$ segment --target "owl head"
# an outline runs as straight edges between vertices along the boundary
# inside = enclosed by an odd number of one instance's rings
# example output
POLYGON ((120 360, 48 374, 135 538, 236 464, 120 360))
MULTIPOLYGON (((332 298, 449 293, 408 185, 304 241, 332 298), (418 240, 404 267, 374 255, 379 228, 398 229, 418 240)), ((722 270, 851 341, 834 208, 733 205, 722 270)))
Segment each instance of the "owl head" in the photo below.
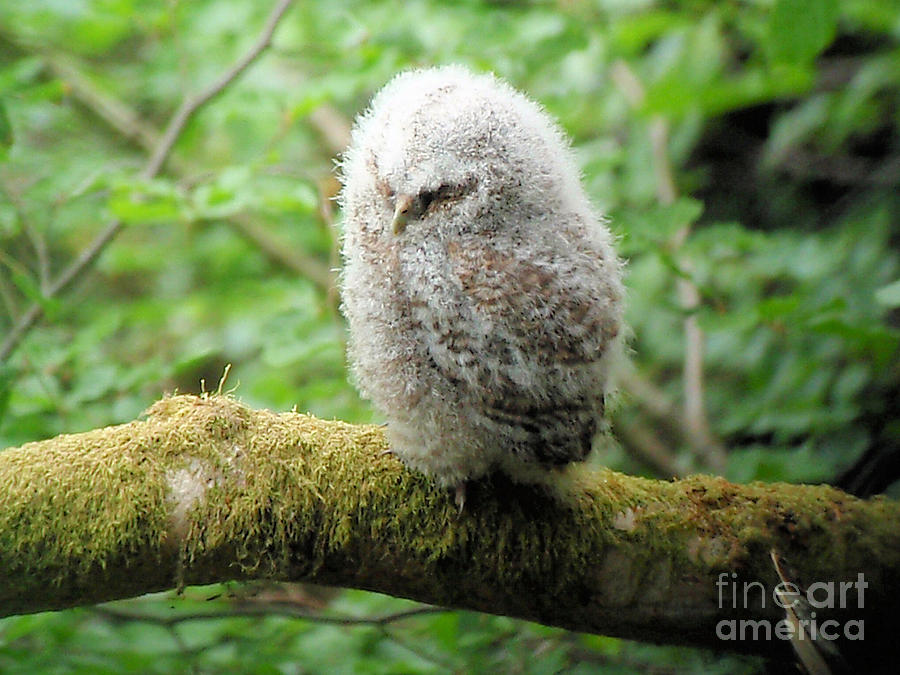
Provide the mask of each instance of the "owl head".
POLYGON ((343 188, 341 200, 348 229, 359 226, 370 236, 388 238, 453 237, 526 228, 529 222, 559 220, 561 212, 589 213, 589 209, 565 136, 539 106, 491 74, 475 74, 460 65, 404 72, 385 86, 358 120, 342 168, 343 188))

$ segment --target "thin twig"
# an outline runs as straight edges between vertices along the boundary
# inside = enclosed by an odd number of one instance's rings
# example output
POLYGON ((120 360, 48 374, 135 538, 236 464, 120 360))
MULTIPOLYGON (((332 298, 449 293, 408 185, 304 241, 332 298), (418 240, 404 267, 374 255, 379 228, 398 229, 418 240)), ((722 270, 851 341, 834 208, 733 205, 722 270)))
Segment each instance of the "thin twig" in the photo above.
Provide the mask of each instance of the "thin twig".
MULTIPOLYGON (((90 79, 68 59, 58 54, 40 49, 34 48, 39 54, 49 70, 66 85, 69 94, 79 101, 123 136, 134 141, 144 149, 150 152, 159 145, 160 135, 152 126, 148 124, 131 108, 93 84, 90 79)), ((25 45, 30 50, 34 49, 29 45, 25 45)))
POLYGON ((4 311, 10 318, 15 317, 18 313, 18 311, 16 299, 12 290, 7 283, 5 275, 0 275, 0 301, 2 301, 4 311))
POLYGON ((200 109, 221 93, 225 88, 248 68, 270 44, 275 30, 280 20, 294 0, 279 0, 267 19, 262 31, 257 40, 246 54, 242 57, 216 81, 199 94, 186 98, 173 116, 153 154, 141 174, 148 178, 154 176, 162 166, 179 136, 190 118, 200 109))
POLYGON ((49 282, 50 266, 46 242, 42 234, 33 227, 21 200, 20 195, 6 185, 2 175, 0 175, 0 189, 12 206, 25 234, 34 250, 37 269, 38 287, 43 294, 49 282))
MULTIPOLYGON (((668 122, 662 115, 655 115, 650 122, 650 134, 654 173, 656 178, 657 194, 658 201, 664 206, 670 206, 674 204, 677 198, 677 191, 668 152, 669 126, 668 122)), ((684 243, 690 232, 690 225, 686 224, 678 231, 673 239, 674 248, 679 249, 684 243)))
MULTIPOLYGON (((700 306, 700 294, 696 285, 689 276, 679 276, 676 281, 676 288, 680 304, 686 314, 683 320, 685 340, 685 355, 683 375, 685 426, 710 468, 718 472, 724 471, 727 464, 725 452, 713 436, 706 414, 705 407, 703 357, 705 349, 705 336, 698 322, 696 311, 700 306)), ((670 206, 678 199, 668 150, 669 128, 668 122, 661 116, 656 116, 651 122, 650 133, 657 185, 658 201, 665 206, 670 206)), ((674 234, 671 244, 674 251, 680 250, 690 234, 691 226, 687 222, 674 234)), ((690 260, 682 259, 681 268, 689 275, 693 269, 690 260)))
MULTIPOLYGON (((77 67, 53 54, 42 53, 42 58, 53 73, 66 81, 72 95, 114 130, 126 138, 133 141, 152 154, 160 142, 161 134, 123 102, 102 91, 77 67)), ((251 242, 274 262, 320 286, 326 294, 333 295, 335 287, 335 276, 327 266, 310 256, 306 256, 286 244, 246 214, 238 213, 224 220, 251 242)), ((189 162, 176 156, 171 156, 166 160, 169 168, 181 174, 188 174, 193 170, 189 162)), ((333 139, 329 137, 326 141, 331 149, 333 139)))
MULTIPOLYGON (((37 252, 39 252, 38 235, 33 231, 18 194, 8 187, 0 174, 0 192, 14 208, 17 218, 23 225, 23 229, 37 252)), ((11 252, 0 250, 0 265, 9 268, 11 272, 27 277, 31 271, 25 262, 19 259, 11 252)), ((11 289, 7 286, 5 274, 0 279, 0 292, 9 317, 12 321, 18 313, 16 301, 11 289)), ((45 246, 43 259, 39 260, 39 266, 38 275, 40 284, 39 288, 43 290, 46 283, 46 251, 45 246)))
POLYGON ((651 467, 660 477, 669 478, 680 478, 686 474, 679 465, 669 447, 662 442, 654 431, 638 424, 618 419, 615 428, 616 432, 634 453, 639 460, 651 467))
POLYGON ((351 135, 351 124, 343 114, 332 106, 327 104, 322 104, 311 112, 308 119, 311 124, 319 131, 330 150, 335 154, 343 153, 349 144, 351 135))
POLYGON ((336 275, 332 273, 328 267, 315 258, 305 255, 292 247, 288 246, 268 229, 262 226, 254 219, 243 213, 232 216, 228 221, 236 225, 239 232, 245 236, 264 253, 274 261, 286 268, 311 281, 318 286, 327 294, 333 292, 336 282, 336 275))
POLYGON ((154 614, 124 611, 106 606, 94 607, 92 611, 107 618, 118 621, 135 621, 164 626, 169 626, 192 621, 231 618, 249 618, 271 616, 280 616, 307 620, 317 623, 347 626, 383 626, 415 617, 449 612, 449 609, 437 607, 421 607, 376 617, 328 616, 312 611, 283 605, 279 603, 240 606, 213 612, 197 612, 162 616, 154 614))
POLYGON ((31 243, 34 250, 37 264, 37 274, 40 288, 42 293, 45 292, 48 286, 50 277, 50 265, 46 241, 42 233, 35 230, 29 222, 23 222, 23 228, 31 243))
MULTIPOLYGON (((249 51, 209 87, 198 95, 186 99, 173 116, 162 137, 140 175, 147 180, 158 173, 188 121, 202 107, 219 94, 233 81, 269 46, 277 24, 293 0, 279 0, 269 16, 259 37, 249 51)), ((49 285, 44 296, 45 300, 53 297, 66 288, 90 267, 109 243, 123 227, 122 220, 111 221, 77 258, 66 267, 56 280, 49 285)), ((5 361, 43 314, 43 306, 36 301, 21 315, 0 347, 0 362, 5 361)))
MULTIPOLYGON (((704 401, 704 383, 703 358, 705 338, 697 320, 696 311, 700 304, 700 295, 696 286, 690 278, 679 277, 676 281, 677 294, 682 308, 686 313, 683 323, 685 338, 685 355, 683 371, 684 411, 685 426, 694 447, 702 456, 711 469, 720 472, 726 468, 726 456, 724 450, 714 437, 707 419, 704 401)), ((664 206, 670 206, 675 203, 678 195, 668 150, 669 132, 668 122, 662 115, 655 115, 650 122, 650 135, 658 202, 664 206)), ((613 66, 611 75, 630 105, 638 108, 646 98, 645 88, 626 62, 619 60, 613 66)), ((674 252, 681 249, 690 233, 690 224, 686 223, 676 233, 670 243, 674 252)), ((690 274, 691 268, 689 261, 682 261, 682 268, 690 274)))
MULTIPOLYGON (((685 416, 663 391, 633 368, 623 368, 618 375, 618 381, 624 390, 628 391, 642 408, 655 418, 664 428, 668 433, 675 434, 693 448, 698 449, 711 441, 698 437, 691 428, 687 426, 685 416)), ((724 459, 725 453, 724 448, 719 447, 715 452, 720 453, 724 459)), ((706 456, 699 449, 696 454, 706 456)), ((659 445, 666 446, 657 439, 659 445)), ((643 446, 637 449, 641 452, 643 446)))
POLYGON ((665 422, 670 428, 683 435, 684 429, 683 422, 675 405, 667 394, 654 383, 639 373, 635 367, 623 367, 617 374, 617 382, 633 396, 637 399, 640 405, 656 418, 665 422))

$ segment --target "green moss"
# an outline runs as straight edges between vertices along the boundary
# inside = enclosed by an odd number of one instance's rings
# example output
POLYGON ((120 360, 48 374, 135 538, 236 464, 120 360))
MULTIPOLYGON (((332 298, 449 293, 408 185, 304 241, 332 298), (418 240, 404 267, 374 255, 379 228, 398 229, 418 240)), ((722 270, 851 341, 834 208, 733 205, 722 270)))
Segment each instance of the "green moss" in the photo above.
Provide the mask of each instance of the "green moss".
MULTIPOLYGON (((101 429, 83 434, 61 436, 49 442, 29 444, 0 453, 0 577, 24 585, 16 594, 43 594, 48 583, 58 588, 89 576, 97 568, 120 567, 127 570, 133 557, 158 546, 165 536, 167 517, 161 467, 149 458, 145 446, 138 441, 123 444, 121 440, 140 428, 141 422, 101 429)), ((5 595, 6 584, 0 583, 0 598, 5 595)))
POLYGON ((62 606, 188 583, 259 577, 312 581, 378 590, 440 604, 490 610, 591 630, 599 607, 627 606, 649 596, 661 603, 687 579, 712 580, 699 591, 713 597, 717 572, 736 570, 751 578, 775 579, 768 551, 774 548, 809 578, 838 578, 862 570, 887 577, 892 590, 898 586, 898 503, 887 500, 864 502, 827 487, 754 484, 742 486, 708 475, 675 482, 653 481, 580 466, 547 473, 543 483, 523 486, 498 474, 470 484, 465 512, 458 516, 451 492, 406 469, 389 453, 381 428, 250 409, 228 396, 172 396, 152 406, 145 421, 51 440, 0 453, 0 484, 11 486, 0 494, 0 582, 0 607, 62 606), (46 592, 49 579, 65 601, 46 592))
POLYGON ((216 467, 230 467, 220 495, 195 510, 183 553, 190 562, 230 541, 245 574, 284 577, 331 575, 340 564, 355 566, 361 577, 380 569, 379 557, 401 567, 400 575, 419 575, 431 599, 455 605, 477 590, 459 579, 461 570, 471 580, 491 579, 502 588, 538 588, 551 598, 584 584, 585 568, 614 569, 632 579, 627 588, 660 571, 658 561, 666 560, 671 577, 711 573, 715 570, 741 569, 764 578, 772 573, 763 553, 772 547, 784 551, 811 550, 833 570, 846 563, 846 552, 833 546, 833 537, 815 537, 835 526, 826 514, 840 492, 827 488, 756 484, 742 487, 716 477, 698 476, 672 484, 575 467, 563 473, 549 473, 546 485, 517 485, 498 475, 472 484, 465 513, 458 518, 449 492, 434 487, 425 477, 403 470, 395 458, 381 454, 387 448, 380 429, 319 420, 305 416, 256 413, 250 425, 240 405, 224 398, 191 403, 206 408, 191 411, 191 423, 232 445, 213 444, 210 448, 216 467), (613 526, 616 515, 632 508, 634 527, 627 532, 613 526))

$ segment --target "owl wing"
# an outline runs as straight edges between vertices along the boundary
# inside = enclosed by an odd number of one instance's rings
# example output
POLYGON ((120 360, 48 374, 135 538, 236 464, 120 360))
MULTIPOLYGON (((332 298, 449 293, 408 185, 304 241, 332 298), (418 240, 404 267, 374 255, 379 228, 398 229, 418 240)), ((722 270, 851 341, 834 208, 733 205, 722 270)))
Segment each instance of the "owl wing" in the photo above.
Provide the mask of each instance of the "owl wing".
POLYGON ((448 250, 460 288, 474 316, 483 318, 485 324, 509 341, 509 347, 526 350, 529 361, 549 365, 594 363, 602 357, 619 332, 621 291, 609 279, 613 276, 606 267, 618 262, 602 260, 594 251, 575 250, 564 255, 546 256, 544 260, 526 259, 490 248, 467 251, 457 245, 450 245, 448 250))
POLYGON ((603 267, 605 263, 595 254, 577 250, 542 261, 488 248, 470 250, 451 245, 448 249, 459 287, 472 318, 466 323, 481 334, 468 336, 471 342, 480 343, 480 359, 470 374, 478 383, 485 416, 502 431, 516 438, 515 451, 527 460, 556 464, 580 460, 588 453, 604 408, 605 367, 600 362, 619 331, 618 288, 603 281, 611 276, 603 267))

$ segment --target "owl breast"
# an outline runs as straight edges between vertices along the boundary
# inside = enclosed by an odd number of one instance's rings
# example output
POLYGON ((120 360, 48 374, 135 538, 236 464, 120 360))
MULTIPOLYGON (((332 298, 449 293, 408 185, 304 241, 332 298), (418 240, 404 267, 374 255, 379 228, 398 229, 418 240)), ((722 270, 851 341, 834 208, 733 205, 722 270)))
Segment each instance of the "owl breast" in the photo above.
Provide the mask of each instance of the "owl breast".
POLYGON ((450 400, 467 414, 461 422, 496 444, 500 455, 525 461, 558 464, 585 458, 602 415, 608 360, 604 358, 617 338, 619 328, 615 308, 619 300, 617 288, 597 283, 608 271, 599 255, 572 247, 572 252, 542 251, 502 240, 492 241, 471 237, 419 247, 400 255, 393 281, 401 295, 408 296, 408 318, 397 317, 398 325, 408 325, 423 366, 418 375, 421 391, 409 392, 418 405, 444 406, 450 400))

